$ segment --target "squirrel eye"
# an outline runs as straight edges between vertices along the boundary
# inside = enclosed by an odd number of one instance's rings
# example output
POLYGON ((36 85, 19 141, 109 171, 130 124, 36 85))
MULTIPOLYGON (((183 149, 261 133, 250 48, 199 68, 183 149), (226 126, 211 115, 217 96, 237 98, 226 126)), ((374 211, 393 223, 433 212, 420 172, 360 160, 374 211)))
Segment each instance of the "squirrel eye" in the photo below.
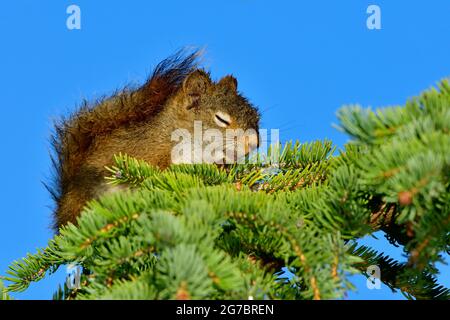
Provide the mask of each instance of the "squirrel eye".
POLYGON ((222 112, 217 112, 214 119, 217 125, 221 127, 228 127, 231 123, 231 118, 229 115, 229 114, 222 112))

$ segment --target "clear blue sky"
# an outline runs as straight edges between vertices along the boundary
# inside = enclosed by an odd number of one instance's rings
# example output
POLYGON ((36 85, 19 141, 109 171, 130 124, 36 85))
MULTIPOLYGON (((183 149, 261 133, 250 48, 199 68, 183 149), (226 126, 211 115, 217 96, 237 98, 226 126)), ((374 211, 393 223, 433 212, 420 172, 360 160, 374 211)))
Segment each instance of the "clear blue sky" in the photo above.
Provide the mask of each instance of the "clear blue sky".
MULTIPOLYGON (((281 140, 296 139, 303 141, 330 138, 340 147, 348 138, 332 127, 337 109, 344 104, 359 103, 365 106, 382 106, 400 104, 450 74, 450 0, 416 1, 347 0, 343 1, 273 1, 251 0, 207 1, 168 1, 6 0, 0 7, 0 102, 3 120, 0 128, 3 139, 0 163, 3 172, 0 196, 2 200, 0 239, 0 274, 4 272, 11 261, 44 246, 52 235, 50 228, 51 200, 41 183, 49 174, 48 140, 52 119, 73 109, 81 99, 98 97, 130 82, 141 82, 157 62, 183 46, 198 46, 207 48, 206 64, 216 78, 232 72, 238 79, 240 88, 263 112, 263 128, 281 128, 281 140), (66 7, 75 3, 81 7, 81 30, 67 30, 66 25, 66 7), (366 26, 368 4, 377 4, 381 8, 382 30, 368 30, 366 26)), ((26 292, 15 297, 49 299, 65 275, 62 269, 56 276, 34 286, 26 292)), ((384 287, 380 290, 367 290, 364 279, 356 278, 359 292, 349 294, 349 298, 400 298, 384 287)), ((372 241, 382 250, 387 246, 384 241, 372 241)), ((401 259, 401 251, 389 251, 401 259)), ((448 276, 450 268, 442 269, 448 276)))

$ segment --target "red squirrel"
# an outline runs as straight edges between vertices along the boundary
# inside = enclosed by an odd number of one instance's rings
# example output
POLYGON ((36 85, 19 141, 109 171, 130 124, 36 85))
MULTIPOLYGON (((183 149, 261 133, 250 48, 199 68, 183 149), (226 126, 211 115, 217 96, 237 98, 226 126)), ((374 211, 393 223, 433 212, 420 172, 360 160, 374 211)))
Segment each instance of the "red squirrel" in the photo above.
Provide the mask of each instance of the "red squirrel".
POLYGON ((259 112, 250 102, 237 91, 237 81, 233 76, 229 75, 216 82, 211 80, 209 73, 199 68, 199 51, 187 54, 181 51, 159 63, 145 83, 138 88, 122 90, 92 105, 85 102, 75 113, 57 122, 51 140, 54 151, 52 159, 55 170, 55 178, 52 186, 47 186, 56 204, 54 215, 54 225, 55 231, 70 222, 76 225, 76 220, 87 201, 98 197, 110 188, 103 178, 109 174, 105 167, 113 165, 113 156, 120 153, 144 160, 150 164, 164 169, 172 164, 171 151, 174 145, 170 135, 175 129, 183 128, 193 133, 195 121, 202 121, 203 129, 214 128, 223 132, 227 129, 240 128, 244 130, 253 129, 257 134, 245 140, 245 154, 258 146, 259 112))

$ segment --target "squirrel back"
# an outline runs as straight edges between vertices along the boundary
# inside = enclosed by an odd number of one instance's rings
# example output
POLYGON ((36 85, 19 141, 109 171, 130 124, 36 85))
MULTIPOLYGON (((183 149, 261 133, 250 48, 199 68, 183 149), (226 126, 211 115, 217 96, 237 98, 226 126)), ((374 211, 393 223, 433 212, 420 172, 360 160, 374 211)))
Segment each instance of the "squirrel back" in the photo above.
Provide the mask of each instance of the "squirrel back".
MULTIPOLYGON (((259 115, 255 108, 243 97, 237 93, 237 81, 231 76, 224 77, 217 85, 210 80, 209 74, 198 69, 199 51, 186 54, 180 51, 158 64, 149 78, 143 85, 135 89, 125 89, 90 106, 86 101, 73 115, 56 122, 54 134, 50 137, 54 152, 52 159, 54 170, 54 177, 52 186, 46 185, 56 204, 54 226, 55 230, 69 222, 76 223, 76 219, 87 201, 109 190, 103 178, 107 175, 105 166, 112 164, 113 154, 124 153, 144 160, 163 169, 171 164, 171 150, 172 146, 170 133, 178 128, 188 128, 192 131, 192 123, 196 120, 202 120, 208 126, 212 127, 218 123, 222 128, 224 122, 229 126, 258 129, 259 115), (218 112, 222 117, 217 116, 218 112)), ((253 148, 258 144, 253 141, 253 148)))

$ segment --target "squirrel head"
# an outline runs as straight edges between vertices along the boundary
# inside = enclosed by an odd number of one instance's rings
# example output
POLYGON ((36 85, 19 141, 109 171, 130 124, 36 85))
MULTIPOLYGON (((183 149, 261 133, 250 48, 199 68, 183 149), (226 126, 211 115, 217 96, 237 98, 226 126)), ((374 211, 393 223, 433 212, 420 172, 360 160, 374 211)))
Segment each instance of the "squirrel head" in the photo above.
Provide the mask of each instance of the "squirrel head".
MULTIPOLYGON (((223 138, 224 151, 231 148, 237 150, 241 147, 244 152, 241 155, 246 155, 250 152, 258 147, 259 143, 258 135, 260 115, 255 107, 244 97, 238 92, 237 85, 237 80, 231 75, 226 76, 216 82, 212 81, 209 74, 199 69, 194 71, 187 76, 174 96, 172 104, 173 110, 176 110, 177 124, 180 124, 180 129, 184 128, 189 130, 191 134, 194 129, 194 123, 201 121, 203 133, 210 129, 210 132, 220 132, 223 138)), ((238 154, 233 155, 234 159, 229 159, 230 153, 223 153, 228 155, 223 160, 234 162, 237 160, 238 154)))

